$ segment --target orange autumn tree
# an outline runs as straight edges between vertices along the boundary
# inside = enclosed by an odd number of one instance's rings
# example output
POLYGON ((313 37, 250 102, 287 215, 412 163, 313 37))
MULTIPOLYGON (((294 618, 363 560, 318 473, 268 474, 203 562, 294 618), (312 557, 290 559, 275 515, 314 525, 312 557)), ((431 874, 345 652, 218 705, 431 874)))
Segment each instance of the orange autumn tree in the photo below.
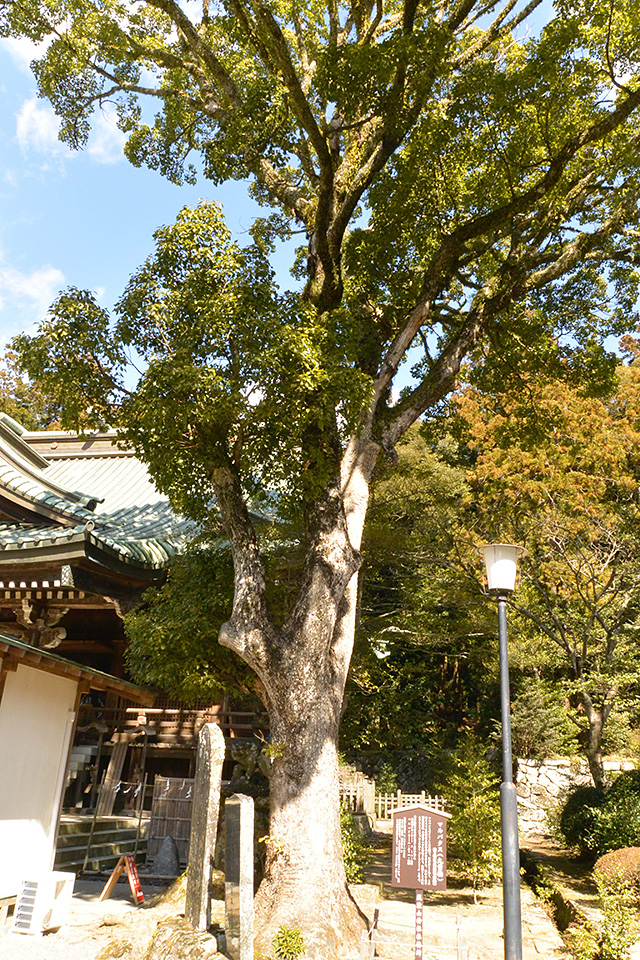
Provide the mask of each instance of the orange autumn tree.
POLYGON ((533 660, 540 654, 556 677, 564 677, 570 705, 595 785, 603 785, 603 733, 613 708, 637 689, 640 673, 637 633, 640 626, 640 540, 637 529, 640 464, 640 371, 635 340, 626 340, 627 354, 634 362, 620 367, 617 387, 610 399, 593 398, 567 384, 530 382, 516 395, 487 395, 470 386, 455 399, 455 429, 472 464, 467 475, 471 490, 471 527, 476 537, 525 544, 528 554, 521 563, 521 582, 510 602, 533 660))

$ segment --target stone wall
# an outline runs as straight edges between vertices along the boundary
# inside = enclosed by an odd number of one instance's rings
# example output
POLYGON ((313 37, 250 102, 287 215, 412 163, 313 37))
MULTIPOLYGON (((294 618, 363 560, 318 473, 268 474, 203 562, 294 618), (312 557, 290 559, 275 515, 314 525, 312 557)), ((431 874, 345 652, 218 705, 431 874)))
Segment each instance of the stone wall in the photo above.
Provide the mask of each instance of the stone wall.
MULTIPOLYGON (((548 830, 547 813, 572 787, 580 785, 593 785, 586 760, 564 759, 540 761, 518 759, 516 780, 518 799, 518 818, 520 835, 524 837, 544 833, 548 830)), ((627 760, 604 760, 605 771, 616 772, 635 768, 635 762, 627 760)))

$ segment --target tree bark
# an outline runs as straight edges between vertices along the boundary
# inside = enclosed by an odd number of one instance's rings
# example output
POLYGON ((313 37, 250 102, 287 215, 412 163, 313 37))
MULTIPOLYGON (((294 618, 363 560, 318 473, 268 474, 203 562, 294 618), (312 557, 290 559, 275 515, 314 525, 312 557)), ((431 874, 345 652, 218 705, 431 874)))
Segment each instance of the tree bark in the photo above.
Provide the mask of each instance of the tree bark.
POLYGON ((606 780, 602 750, 602 741, 604 726, 609 715, 611 707, 607 702, 602 709, 597 709, 591 697, 583 691, 580 695, 580 701, 584 709, 588 722, 588 728, 585 732, 586 738, 585 750, 590 771, 595 788, 603 788, 606 784, 606 780))
MULTIPOLYGON (((338 765, 338 734, 347 674, 353 646, 356 613, 359 552, 371 478, 378 452, 378 445, 353 439, 346 450, 340 477, 311 510, 306 569, 302 588, 287 623, 276 630, 262 604, 262 587, 245 577, 249 560, 240 554, 236 560, 236 594, 231 622, 223 627, 220 641, 236 650, 257 671, 269 715, 271 735, 270 832, 265 841, 267 852, 266 873, 256 898, 256 952, 271 953, 273 936, 281 925, 300 928, 305 938, 305 956, 325 960, 353 952, 366 921, 350 895, 344 869, 340 829, 338 765)), ((236 542, 240 552, 247 540, 240 537, 236 542)), ((227 514, 240 515, 229 504, 227 514)))
POLYGON ((340 832, 337 742, 342 695, 323 663, 310 664, 304 653, 290 657, 279 682, 275 679, 268 685, 272 754, 270 785, 271 812, 266 875, 256 898, 256 952, 269 953, 273 936, 281 924, 302 929, 306 946, 305 956, 316 958, 341 957, 357 944, 364 920, 349 893, 344 870, 340 832))

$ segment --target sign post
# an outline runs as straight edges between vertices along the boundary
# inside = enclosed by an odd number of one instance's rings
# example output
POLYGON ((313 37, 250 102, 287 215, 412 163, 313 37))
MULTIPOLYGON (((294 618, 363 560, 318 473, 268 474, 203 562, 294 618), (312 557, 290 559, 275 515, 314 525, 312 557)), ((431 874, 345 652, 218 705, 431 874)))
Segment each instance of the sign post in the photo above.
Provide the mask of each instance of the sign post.
POLYGON ((415 960, 422 960, 423 956, 423 893, 422 889, 416 889, 415 893, 416 901, 415 932, 415 960))
POLYGON ((423 960, 423 893, 425 889, 446 890, 446 824, 452 815, 420 805, 395 811, 393 815, 392 886, 415 889, 416 894, 415 943, 415 960, 423 960))

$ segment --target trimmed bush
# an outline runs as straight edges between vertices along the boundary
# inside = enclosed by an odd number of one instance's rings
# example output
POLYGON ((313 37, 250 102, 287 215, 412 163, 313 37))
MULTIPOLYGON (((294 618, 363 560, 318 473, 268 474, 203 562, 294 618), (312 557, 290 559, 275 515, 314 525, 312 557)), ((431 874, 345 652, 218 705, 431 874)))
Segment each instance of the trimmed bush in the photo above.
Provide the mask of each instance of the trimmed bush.
POLYGON ((635 902, 640 904, 640 847, 624 847, 610 852, 600 857, 594 865, 594 875, 601 877, 607 886, 611 886, 619 880, 632 890, 635 902))

